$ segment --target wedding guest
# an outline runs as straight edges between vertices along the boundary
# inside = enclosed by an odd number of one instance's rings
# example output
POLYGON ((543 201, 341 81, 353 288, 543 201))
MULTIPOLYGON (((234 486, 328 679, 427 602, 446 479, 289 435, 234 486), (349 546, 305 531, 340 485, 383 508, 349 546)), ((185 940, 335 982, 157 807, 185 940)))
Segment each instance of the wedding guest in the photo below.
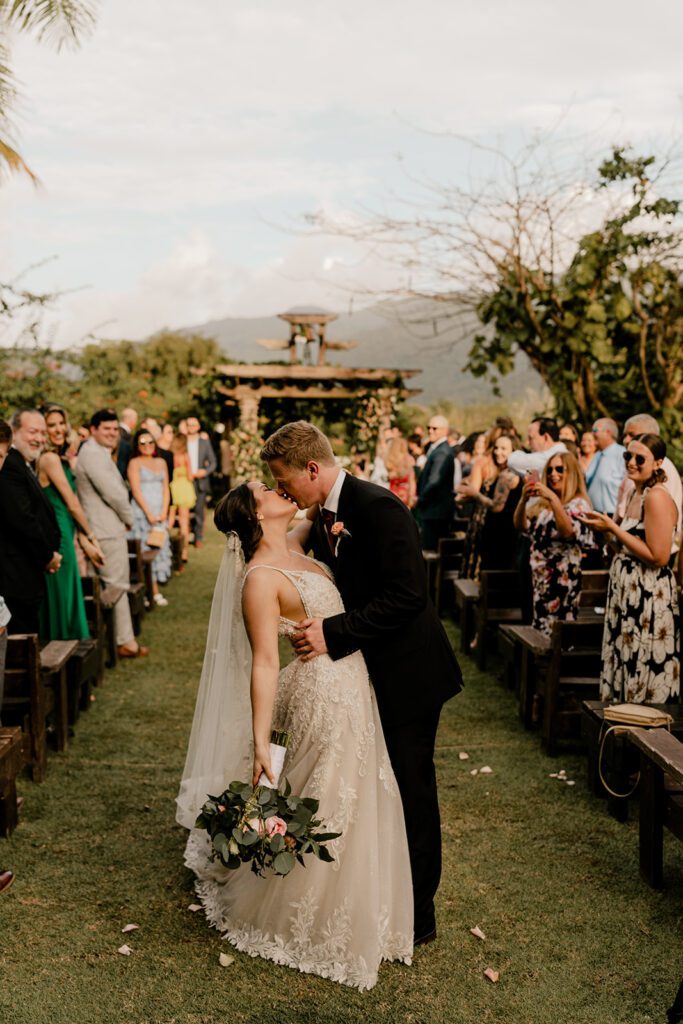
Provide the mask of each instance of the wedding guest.
POLYGON ((152 587, 154 603, 158 606, 168 606, 168 601, 159 589, 159 584, 167 582, 172 577, 172 557, 168 527, 168 517, 170 498, 169 480, 165 460, 157 454, 154 439, 150 431, 143 428, 136 433, 133 440, 133 454, 128 465, 128 477, 132 498, 133 523, 131 532, 133 537, 140 540, 143 551, 150 550, 149 540, 153 532, 163 542, 153 545, 157 552, 152 563, 152 587))
POLYGON ((66 413, 61 407, 53 405, 45 409, 47 440, 46 446, 37 463, 38 480, 53 508, 61 535, 60 553, 62 561, 58 571, 46 577, 46 597, 41 608, 40 635, 42 640, 87 639, 90 635, 75 546, 76 530, 83 551, 93 564, 101 567, 104 563, 104 555, 97 541, 77 496, 75 478, 67 457, 69 428, 66 413))
POLYGON ((579 463, 585 476, 597 452, 597 444, 592 430, 583 432, 579 444, 579 463))
POLYGON ((559 429, 559 440, 560 440, 566 443, 570 443, 578 448, 579 440, 579 433, 577 427, 571 423, 564 423, 559 429))
POLYGON ((177 515, 181 544, 181 562, 183 566, 188 560, 190 529, 190 513, 196 503, 196 494, 192 481, 192 472, 187 451, 187 439, 181 432, 174 437, 172 444, 172 452, 174 463, 173 475, 170 483, 171 503, 169 514, 169 529, 173 529, 177 515))
MULTIPOLYGON (((672 555, 677 553, 681 545, 682 510, 683 502, 683 484, 677 469, 671 460, 665 456, 661 467, 666 476, 664 486, 672 497, 677 510, 676 534, 672 547, 672 555)), ((625 424, 623 441, 626 446, 642 434, 653 434, 659 436, 660 432, 659 424, 655 418, 648 414, 643 413, 631 417, 625 424)), ((618 497, 616 517, 618 522, 623 519, 628 504, 635 488, 635 484, 627 473, 621 485, 618 497)))
MULTIPOLYGON (((91 421, 91 437, 80 449, 76 472, 78 496, 105 557, 104 565, 95 569, 104 583, 128 590, 130 581, 127 533, 134 521, 128 491, 111 457, 119 438, 117 413, 112 409, 102 409, 93 414, 91 421)), ((148 655, 149 649, 137 643, 134 634, 129 603, 125 595, 114 606, 116 641, 119 657, 134 658, 148 655)))
POLYGON ((456 502, 459 507, 469 507, 469 521, 465 538, 462 565, 462 575, 469 579, 478 579, 481 566, 482 544, 482 533, 487 515, 487 511, 492 502, 500 468, 494 459, 492 447, 485 449, 484 454, 476 457, 472 460, 470 472, 457 488, 456 502))
MULTIPOLYGON (((172 481, 173 471, 173 456, 170 450, 170 442, 167 448, 162 445, 163 433, 162 429, 154 417, 147 417, 141 424, 141 428, 147 429, 155 441, 155 455, 161 458, 165 462, 168 476, 168 482, 172 481)), ((172 426, 171 428, 171 441, 173 435, 172 426)))
POLYGON ((583 556, 586 550, 596 544, 583 518, 591 508, 578 462, 575 456, 566 451, 552 455, 544 468, 541 483, 532 478, 525 480, 514 517, 517 530, 527 530, 530 540, 530 558, 533 605, 532 626, 550 635, 554 621, 573 621, 577 618, 583 556))
POLYGON ((13 435, 13 443, 3 461, 0 479, 0 589, 11 615, 9 634, 38 633, 40 608, 45 594, 45 578, 47 573, 56 573, 63 559, 59 551, 61 536, 53 507, 44 494, 35 476, 34 465, 45 445, 46 431, 44 416, 36 409, 22 409, 12 416, 10 424, 13 435))
POLYGON ((431 442, 426 461, 418 482, 416 508, 419 513, 423 548, 427 550, 437 550, 439 538, 448 536, 453 518, 454 507, 453 502, 454 458, 453 450, 447 442, 449 423, 445 417, 439 415, 431 418, 427 428, 431 442))
POLYGON ((466 575, 476 579, 480 570, 511 570, 515 567, 518 535, 514 525, 514 514, 518 501, 521 477, 508 468, 508 460, 516 446, 516 439, 507 435, 500 435, 492 447, 492 459, 495 469, 493 488, 483 487, 478 491, 469 492, 469 484, 462 484, 461 494, 472 498, 483 512, 483 519, 478 540, 478 564, 473 566, 477 576, 466 575))
POLYGON ((623 520, 618 526, 605 513, 593 512, 585 515, 585 521, 615 546, 616 554, 611 564, 602 652, 601 699, 622 702, 663 703, 680 692, 680 642, 678 622, 678 597, 675 577, 669 562, 678 513, 675 503, 665 486, 663 464, 667 446, 657 434, 644 434, 631 441, 624 455, 627 473, 634 486, 623 520))
POLYGON ((0 418, 0 469, 1 469, 12 443, 12 432, 10 424, 0 418))
POLYGON ((194 544, 197 549, 203 546, 204 516, 206 500, 210 492, 210 477, 217 467, 217 462, 215 454, 209 440, 201 435, 201 425, 198 417, 192 416, 186 420, 187 430, 187 450, 192 470, 192 475, 196 496, 194 534, 194 544))
POLYGON ((602 418, 595 421, 592 429, 596 442, 598 451, 586 474, 588 494, 594 509, 613 517, 616 510, 619 489, 625 474, 623 456, 625 449, 618 441, 618 428, 614 419, 602 418))
POLYGON ((527 434, 527 445, 530 452, 516 451, 512 453, 508 462, 509 468, 520 474, 533 473, 540 475, 543 471, 548 461, 553 455, 563 453, 567 451, 566 445, 559 438, 559 429, 555 420, 547 417, 537 417, 530 423, 527 434))
POLYGON ((119 440, 116 452, 116 464, 123 479, 127 481, 127 466, 133 452, 132 445, 132 438, 138 422, 138 416, 137 411, 129 407, 122 411, 119 423, 119 440))
POLYGON ((388 475, 389 489, 401 499, 409 508, 413 508, 417 499, 417 486, 415 474, 415 463, 408 449, 408 443, 404 437, 395 437, 389 442, 386 453, 385 462, 388 475))

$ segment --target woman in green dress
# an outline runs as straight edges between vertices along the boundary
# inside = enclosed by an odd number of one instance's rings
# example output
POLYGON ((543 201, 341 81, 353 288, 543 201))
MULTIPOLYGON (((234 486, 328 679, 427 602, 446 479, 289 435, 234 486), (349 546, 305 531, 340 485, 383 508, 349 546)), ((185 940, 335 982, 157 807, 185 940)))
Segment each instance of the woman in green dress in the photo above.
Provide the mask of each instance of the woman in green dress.
POLYGON ((46 596, 41 609, 40 636, 42 640, 87 639, 90 635, 86 615, 75 546, 75 532, 79 530, 79 542, 86 556, 96 565, 104 564, 104 556, 92 532, 76 493, 75 479, 66 454, 69 444, 69 427, 65 411, 57 406, 50 406, 45 412, 48 440, 48 444, 38 463, 38 479, 55 511, 62 538, 59 550, 63 561, 55 574, 46 574, 46 596))

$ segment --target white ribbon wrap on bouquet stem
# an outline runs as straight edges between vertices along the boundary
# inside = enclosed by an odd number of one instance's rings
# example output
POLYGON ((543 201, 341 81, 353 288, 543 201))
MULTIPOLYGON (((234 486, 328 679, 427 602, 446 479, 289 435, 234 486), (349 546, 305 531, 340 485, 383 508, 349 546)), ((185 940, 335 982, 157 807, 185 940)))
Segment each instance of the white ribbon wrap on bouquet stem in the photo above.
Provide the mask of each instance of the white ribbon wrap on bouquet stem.
POLYGON ((271 767, 275 782, 272 785, 264 771, 262 772, 258 780, 257 785, 277 789, 279 784, 280 778, 283 768, 287 748, 283 746, 270 743, 270 749, 271 767))

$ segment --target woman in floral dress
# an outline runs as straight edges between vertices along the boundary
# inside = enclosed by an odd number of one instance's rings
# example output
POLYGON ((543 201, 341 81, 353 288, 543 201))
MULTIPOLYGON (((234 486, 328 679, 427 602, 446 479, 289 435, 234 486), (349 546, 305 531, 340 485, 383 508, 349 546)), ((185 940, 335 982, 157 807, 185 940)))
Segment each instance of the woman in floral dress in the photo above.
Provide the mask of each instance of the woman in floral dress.
POLYGON ((602 699, 643 703, 663 703, 680 692, 680 640, 677 622, 678 601, 675 577, 669 563, 677 516, 675 504, 665 487, 666 477, 661 467, 667 447, 659 435, 645 434, 631 441, 624 455, 627 474, 636 486, 619 526, 602 513, 590 512, 584 520, 615 544, 617 552, 611 566, 602 654, 603 664, 600 683, 602 699))
POLYGON ((554 621, 573 621, 577 618, 583 556, 586 550, 595 547, 594 538, 583 518, 591 509, 584 482, 576 457, 567 451, 554 456, 546 463, 541 483, 532 478, 525 482, 514 519, 516 528, 528 530, 531 543, 530 561, 533 591, 533 627, 550 636, 554 621))

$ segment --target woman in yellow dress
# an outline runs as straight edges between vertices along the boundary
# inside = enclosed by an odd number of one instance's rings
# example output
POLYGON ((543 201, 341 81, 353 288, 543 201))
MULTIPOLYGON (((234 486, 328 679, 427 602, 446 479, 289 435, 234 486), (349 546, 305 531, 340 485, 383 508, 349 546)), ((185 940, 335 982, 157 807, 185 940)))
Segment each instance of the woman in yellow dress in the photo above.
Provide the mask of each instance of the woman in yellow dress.
POLYGON ((172 441, 171 448, 174 464, 173 477, 170 485, 171 497, 171 505, 169 511, 169 529, 173 528, 177 515, 181 544, 181 563, 186 563, 188 559, 190 528, 190 512, 196 503, 196 497, 191 466, 187 448, 187 441, 185 435, 177 433, 172 441))

